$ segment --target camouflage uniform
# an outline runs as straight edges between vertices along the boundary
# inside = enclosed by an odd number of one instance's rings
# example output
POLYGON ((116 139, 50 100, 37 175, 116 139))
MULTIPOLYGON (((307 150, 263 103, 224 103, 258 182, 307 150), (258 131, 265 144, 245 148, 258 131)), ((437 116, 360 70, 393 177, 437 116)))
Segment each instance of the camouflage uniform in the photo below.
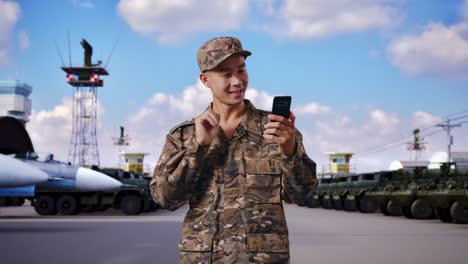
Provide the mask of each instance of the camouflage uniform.
POLYGON ((151 190, 155 201, 165 208, 175 210, 189 200, 190 208, 184 220, 181 240, 179 247, 181 254, 181 263, 289 263, 289 249, 288 232, 281 198, 296 203, 303 204, 309 191, 316 186, 316 165, 305 153, 301 134, 296 130, 297 151, 293 157, 287 157, 281 154, 279 147, 276 143, 266 143, 262 136, 264 126, 268 121, 268 112, 256 109, 249 101, 245 100, 246 110, 241 121, 229 141, 221 130, 208 146, 199 145, 195 138, 195 126, 193 120, 182 123, 171 130, 154 173, 154 177, 151 183, 151 190))

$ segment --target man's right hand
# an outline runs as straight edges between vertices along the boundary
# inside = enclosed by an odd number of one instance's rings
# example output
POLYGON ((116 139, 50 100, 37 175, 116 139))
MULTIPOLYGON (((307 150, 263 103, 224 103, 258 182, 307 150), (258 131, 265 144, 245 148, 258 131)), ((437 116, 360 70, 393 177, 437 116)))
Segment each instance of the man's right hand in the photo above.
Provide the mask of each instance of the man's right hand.
POLYGON ((201 145, 206 145, 210 144, 213 139, 214 139, 219 132, 220 126, 220 116, 211 110, 208 110, 195 118, 195 130, 196 138, 197 142, 201 145))

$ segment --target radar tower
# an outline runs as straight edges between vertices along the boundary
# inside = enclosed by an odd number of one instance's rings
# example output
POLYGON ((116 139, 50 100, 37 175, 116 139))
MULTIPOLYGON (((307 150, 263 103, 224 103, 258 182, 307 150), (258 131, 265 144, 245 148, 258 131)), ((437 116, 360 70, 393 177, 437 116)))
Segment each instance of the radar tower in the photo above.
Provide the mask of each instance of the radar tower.
POLYGON ((103 63, 99 60, 96 64, 92 64, 92 46, 83 38, 81 44, 84 50, 84 65, 81 67, 75 67, 70 65, 70 67, 60 67, 66 74, 67 81, 73 88, 73 99, 72 132, 68 156, 68 161, 75 165, 83 166, 100 165, 100 161, 97 138, 97 87, 103 87, 103 80, 100 79, 100 76, 109 75, 105 68, 99 66, 103 63))

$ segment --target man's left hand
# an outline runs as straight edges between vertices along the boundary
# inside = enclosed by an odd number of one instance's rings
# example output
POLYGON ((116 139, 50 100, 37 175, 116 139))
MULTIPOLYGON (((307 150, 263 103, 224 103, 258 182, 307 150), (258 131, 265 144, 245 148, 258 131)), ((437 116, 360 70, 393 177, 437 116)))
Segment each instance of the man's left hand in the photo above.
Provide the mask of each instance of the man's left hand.
POLYGON ((288 119, 284 118, 286 117, 271 114, 267 117, 271 120, 263 127, 265 128, 263 136, 266 139, 279 144, 281 150, 284 155, 291 157, 295 154, 296 149, 295 140, 295 117, 291 111, 288 119))

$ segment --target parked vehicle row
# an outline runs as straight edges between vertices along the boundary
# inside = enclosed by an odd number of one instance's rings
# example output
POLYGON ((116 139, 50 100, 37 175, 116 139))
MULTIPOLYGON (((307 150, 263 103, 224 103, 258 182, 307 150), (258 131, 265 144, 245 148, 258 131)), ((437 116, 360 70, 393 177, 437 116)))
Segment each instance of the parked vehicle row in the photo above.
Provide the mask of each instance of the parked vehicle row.
POLYGON ((373 213, 379 211, 384 215, 393 216, 404 216, 408 218, 421 219, 437 218, 444 222, 468 223, 468 168, 458 168, 453 164, 444 164, 441 169, 414 168, 391 171, 381 171, 370 173, 342 175, 330 175, 319 180, 319 186, 308 195, 307 206, 314 208, 321 207, 327 209, 343 210, 352 212, 357 211, 364 213, 373 213))

